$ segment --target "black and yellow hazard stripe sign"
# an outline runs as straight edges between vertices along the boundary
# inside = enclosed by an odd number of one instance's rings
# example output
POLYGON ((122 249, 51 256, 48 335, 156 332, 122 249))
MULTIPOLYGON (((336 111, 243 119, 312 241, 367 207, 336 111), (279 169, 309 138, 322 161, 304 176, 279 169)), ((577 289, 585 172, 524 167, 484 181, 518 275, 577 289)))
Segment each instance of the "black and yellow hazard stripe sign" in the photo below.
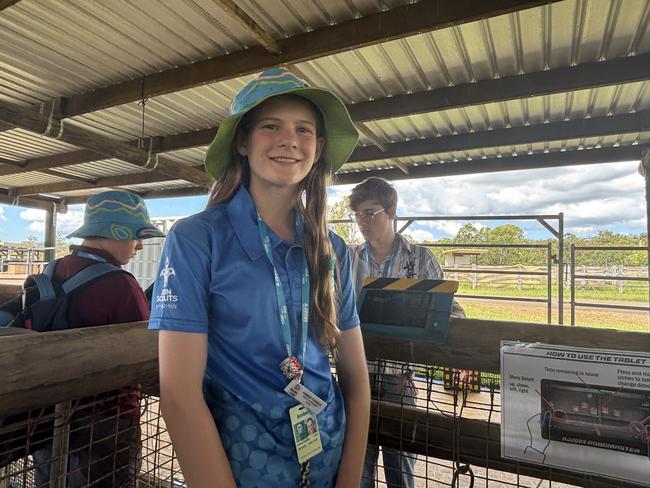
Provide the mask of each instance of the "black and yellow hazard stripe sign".
POLYGON ((358 298, 358 310, 363 334, 373 334, 439 343, 446 343, 449 319, 452 306, 453 294, 457 291, 459 283, 455 281, 441 280, 367 277, 358 298))
POLYGON ((425 292, 448 293, 455 293, 458 289, 459 281, 443 280, 419 279, 399 278, 367 277, 364 282, 364 288, 369 289, 400 290, 404 291, 425 292))

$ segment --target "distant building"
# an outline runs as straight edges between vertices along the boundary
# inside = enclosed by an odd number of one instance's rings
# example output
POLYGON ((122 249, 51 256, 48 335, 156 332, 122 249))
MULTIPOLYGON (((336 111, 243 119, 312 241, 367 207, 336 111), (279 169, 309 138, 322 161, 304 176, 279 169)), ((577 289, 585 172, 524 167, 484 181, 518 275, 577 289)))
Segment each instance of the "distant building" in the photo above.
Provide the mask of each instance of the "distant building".
POLYGON ((444 265, 447 267, 464 266, 469 266, 477 263, 477 258, 487 250, 482 249, 452 249, 454 250, 449 250, 442 253, 445 259, 444 265))

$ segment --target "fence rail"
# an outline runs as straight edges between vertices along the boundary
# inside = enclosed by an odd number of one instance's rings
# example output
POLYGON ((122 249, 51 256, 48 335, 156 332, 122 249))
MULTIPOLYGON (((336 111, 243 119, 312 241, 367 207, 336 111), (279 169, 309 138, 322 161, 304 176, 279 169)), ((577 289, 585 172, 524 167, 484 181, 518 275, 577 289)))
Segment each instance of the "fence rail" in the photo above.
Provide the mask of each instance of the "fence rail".
MULTIPOLYGON (((70 330, 43 334, 32 333, 0 337, 0 416, 84 397, 136 383, 145 383, 145 402, 147 414, 141 424, 147 451, 146 465, 141 472, 151 486, 174 486, 173 479, 181 476, 164 424, 157 409, 157 333, 146 330, 144 322, 70 330), (79 364, 84 364, 84 372, 80 371, 79 364)), ((417 380, 417 403, 415 407, 374 401, 370 440, 386 446, 399 447, 422 455, 420 463, 425 471, 419 475, 427 482, 433 480, 444 486, 451 486, 457 473, 455 461, 474 464, 477 477, 483 477, 487 483, 508 480, 512 486, 529 486, 519 484, 519 475, 531 476, 537 480, 553 480, 582 486, 631 488, 637 485, 574 473, 570 470, 516 462, 501 457, 499 435, 500 401, 498 377, 494 377, 490 391, 468 395, 456 381, 452 391, 445 391, 434 383, 417 380), (406 434, 413 425, 418 425, 414 436, 406 434), (445 479, 439 478, 441 470, 447 473, 445 479)), ((500 373, 500 344, 503 339, 597 348, 605 344, 614 349, 650 352, 650 334, 574 327, 462 319, 453 319, 450 324, 447 344, 436 344, 366 335, 364 339, 368 361, 391 361, 404 367, 420 365, 427 370, 444 367, 468 369, 493 373, 500 373)))
POLYGON ((622 293, 625 283, 629 281, 636 282, 645 282, 649 284, 649 293, 650 291, 650 268, 646 268, 644 273, 640 273, 640 276, 611 276, 599 274, 590 274, 586 273, 576 274, 576 253, 582 251, 605 250, 626 251, 632 252, 639 251, 647 251, 646 247, 623 246, 603 248, 592 246, 577 246, 571 243, 570 250, 570 324, 575 325, 576 307, 600 308, 622 310, 650 311, 650 306, 626 305, 611 303, 598 303, 580 302, 576 300, 576 279, 586 280, 618 282, 618 290, 622 293))

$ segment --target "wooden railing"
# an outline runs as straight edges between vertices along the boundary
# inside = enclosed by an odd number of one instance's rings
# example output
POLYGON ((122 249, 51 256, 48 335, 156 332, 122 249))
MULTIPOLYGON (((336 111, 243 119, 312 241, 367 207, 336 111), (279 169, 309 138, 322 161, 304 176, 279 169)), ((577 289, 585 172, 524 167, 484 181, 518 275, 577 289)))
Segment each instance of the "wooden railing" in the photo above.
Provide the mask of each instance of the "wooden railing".
MULTIPOLYGON (((144 383, 153 392, 157 386, 157 333, 146 330, 146 323, 139 322, 39 334, 35 333, 0 335, 0 416, 115 389, 127 384, 144 383)), ((465 319, 457 319, 450 322, 448 342, 443 345, 392 339, 368 335, 364 338, 367 360, 390 360, 477 370, 498 373, 500 366, 500 341, 515 340, 573 346, 650 352, 650 334, 578 327, 465 319)), ((446 459, 458 459, 478 466, 547 479, 551 470, 547 467, 500 458, 499 422, 463 418, 458 426, 442 413, 381 402, 374 402, 370 436, 375 443, 401 448, 414 453, 446 459), (404 426, 418 425, 415 436, 403 439, 399 433, 410 430, 404 426), (460 437, 456 447, 451 448, 454 428, 460 437)), ((581 486, 630 488, 638 485, 587 476, 564 469, 552 468, 552 480, 581 486)))

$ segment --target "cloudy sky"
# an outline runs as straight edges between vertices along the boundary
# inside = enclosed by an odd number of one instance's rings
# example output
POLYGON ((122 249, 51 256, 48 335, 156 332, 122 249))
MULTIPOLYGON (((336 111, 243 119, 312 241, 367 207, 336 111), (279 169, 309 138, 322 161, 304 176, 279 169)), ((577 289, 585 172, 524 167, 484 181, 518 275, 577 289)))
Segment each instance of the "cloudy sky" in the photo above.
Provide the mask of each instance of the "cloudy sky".
MULTIPOLYGON (((397 215, 404 216, 550 214, 565 213, 565 231, 581 235, 592 235, 601 230, 638 234, 645 231, 645 203, 643 178, 637 173, 637 161, 608 164, 498 173, 402 181, 395 183, 400 199, 397 215)), ((42 239, 44 224, 44 211, 0 205, 0 240, 19 242, 31 234, 42 239)), ((151 215, 157 217, 182 216, 199 211, 205 204, 205 196, 147 201, 151 215)), ((453 236, 464 223, 474 222, 469 219, 461 221, 443 221, 415 224, 409 230, 409 234, 419 240, 453 236)), ((67 213, 58 215, 58 233, 67 234, 81 224, 84 206, 72 206, 67 213)), ((545 238, 550 236, 537 222, 523 221, 518 224, 530 238, 545 238)), ((331 202, 338 201, 350 192, 352 186, 341 186, 331 189, 331 202)), ((504 222, 493 221, 481 223, 492 227, 504 222)))

